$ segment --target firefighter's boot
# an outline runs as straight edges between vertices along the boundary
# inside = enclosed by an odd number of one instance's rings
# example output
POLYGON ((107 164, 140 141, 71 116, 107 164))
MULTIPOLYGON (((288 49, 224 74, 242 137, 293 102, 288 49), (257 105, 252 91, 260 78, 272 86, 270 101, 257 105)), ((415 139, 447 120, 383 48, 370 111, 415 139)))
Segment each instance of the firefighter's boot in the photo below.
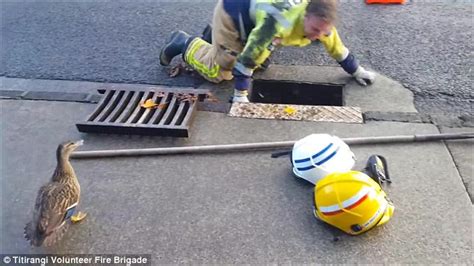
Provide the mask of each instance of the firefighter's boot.
POLYGON ((163 66, 168 66, 171 62, 174 57, 180 54, 184 54, 191 38, 190 35, 183 31, 174 31, 171 35, 169 40, 164 47, 160 50, 160 64, 163 66))
POLYGON ((212 26, 209 24, 207 24, 207 25, 203 31, 202 33, 202 37, 201 38, 210 44, 212 44, 212 26))

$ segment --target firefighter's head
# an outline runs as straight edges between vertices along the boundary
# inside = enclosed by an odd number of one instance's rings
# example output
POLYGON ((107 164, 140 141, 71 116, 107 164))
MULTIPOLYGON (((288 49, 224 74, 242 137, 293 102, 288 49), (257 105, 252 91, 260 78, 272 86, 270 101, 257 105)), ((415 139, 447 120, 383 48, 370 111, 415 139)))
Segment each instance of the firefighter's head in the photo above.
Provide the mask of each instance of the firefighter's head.
POLYGON ((306 37, 311 40, 314 41, 318 39, 323 35, 329 34, 331 29, 335 23, 337 19, 337 0, 310 0, 307 6, 306 10, 306 14, 304 20, 304 29, 306 37))

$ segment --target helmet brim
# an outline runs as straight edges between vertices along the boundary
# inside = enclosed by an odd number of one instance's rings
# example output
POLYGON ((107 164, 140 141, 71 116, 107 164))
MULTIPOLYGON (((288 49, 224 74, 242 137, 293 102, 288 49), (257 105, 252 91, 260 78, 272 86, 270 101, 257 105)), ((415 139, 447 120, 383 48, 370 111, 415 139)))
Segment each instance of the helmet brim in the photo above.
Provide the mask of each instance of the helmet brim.
POLYGON ((299 172, 294 166, 292 169, 292 170, 295 176, 299 178, 303 178, 299 172))

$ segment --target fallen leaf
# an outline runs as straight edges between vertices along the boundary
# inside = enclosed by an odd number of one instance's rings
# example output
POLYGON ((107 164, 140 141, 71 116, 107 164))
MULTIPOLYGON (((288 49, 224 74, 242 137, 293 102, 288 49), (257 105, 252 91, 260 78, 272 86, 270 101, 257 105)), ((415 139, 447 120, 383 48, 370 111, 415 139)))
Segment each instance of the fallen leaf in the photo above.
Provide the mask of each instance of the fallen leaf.
POLYGON ((196 101, 198 100, 198 96, 196 95, 186 94, 179 93, 176 97, 178 101, 183 102, 187 102, 191 103, 196 101))
POLYGON ((215 103, 220 101, 210 92, 209 91, 206 95, 206 100, 210 102, 214 102, 215 103))
POLYGON ((165 102, 167 103, 163 103, 156 106, 158 107, 155 108, 161 109, 165 108, 167 106, 168 102, 165 102))
POLYGON ((161 92, 157 92, 156 97, 165 97, 166 95, 166 93, 159 91, 161 92))
POLYGON ((177 65, 177 66, 172 67, 169 72, 169 77, 173 78, 177 76, 181 73, 181 65, 177 65))
POLYGON ((297 111, 296 109, 290 106, 286 106, 286 108, 284 110, 285 113, 289 115, 292 115, 296 113, 297 111))
POLYGON ((149 109, 155 108, 159 105, 155 103, 154 103, 152 99, 150 98, 151 99, 147 99, 143 104, 142 102, 141 107, 149 109))

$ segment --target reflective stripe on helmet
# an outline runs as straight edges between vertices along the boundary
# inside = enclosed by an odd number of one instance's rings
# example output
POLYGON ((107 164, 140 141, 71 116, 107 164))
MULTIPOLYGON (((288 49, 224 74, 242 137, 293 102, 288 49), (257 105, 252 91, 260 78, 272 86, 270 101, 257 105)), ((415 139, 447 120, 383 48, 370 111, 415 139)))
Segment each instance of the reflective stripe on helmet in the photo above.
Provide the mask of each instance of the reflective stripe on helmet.
POLYGON ((339 150, 340 147, 337 147, 336 150, 331 153, 323 158, 322 158, 317 161, 314 160, 327 152, 327 151, 335 144, 331 143, 328 145, 320 151, 308 158, 300 159, 294 161, 295 165, 298 164, 309 162, 312 164, 301 167, 295 167, 300 171, 306 171, 314 168, 323 164, 327 161, 334 157, 339 150))
POLYGON ((310 170, 316 167, 312 165, 309 165, 311 166, 297 168, 298 171, 305 171, 310 170))
POLYGON ((330 159, 338 152, 339 148, 337 149, 325 158, 317 162, 314 163, 318 166, 320 166, 321 165, 330 159))
POLYGON ((357 194, 350 198, 344 201, 340 204, 336 204, 328 206, 319 206, 319 208, 320 212, 327 216, 332 215, 338 214, 343 212, 343 208, 348 210, 354 208, 362 203, 367 198, 370 191, 368 187, 363 187, 357 194))
POLYGON ((333 143, 331 143, 328 145, 320 151, 317 153, 311 156, 311 158, 307 158, 303 159, 295 160, 295 163, 300 163, 308 161, 310 161, 312 157, 314 159, 319 156, 325 152, 332 146, 333 146, 333 143))
POLYGON ((363 229, 368 227, 374 222, 376 218, 380 215, 380 218, 375 222, 373 227, 375 227, 382 219, 384 214, 388 207, 388 203, 386 202, 384 202, 383 205, 381 205, 375 214, 364 224, 362 226, 363 229))

